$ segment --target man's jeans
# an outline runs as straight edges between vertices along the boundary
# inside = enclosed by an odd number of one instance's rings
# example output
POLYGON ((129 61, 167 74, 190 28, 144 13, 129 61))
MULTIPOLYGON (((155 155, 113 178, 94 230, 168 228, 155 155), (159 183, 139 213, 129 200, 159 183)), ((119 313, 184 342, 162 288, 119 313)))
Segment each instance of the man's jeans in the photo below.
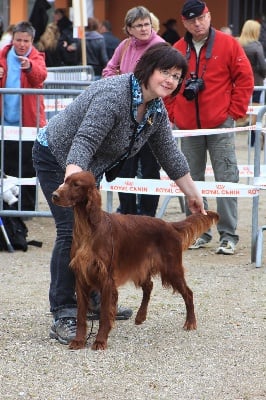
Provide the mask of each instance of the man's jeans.
POLYGON ((64 317, 76 317, 76 311, 75 280, 73 273, 69 267, 70 259, 70 253, 72 241, 73 217, 73 213, 72 208, 64 208, 53 204, 51 196, 52 194, 64 180, 64 172, 55 159, 48 148, 41 145, 36 141, 33 147, 33 164, 37 174, 41 187, 49 206, 55 221, 56 229, 56 240, 52 254, 50 266, 51 280, 49 293, 50 309, 56 319, 64 317))

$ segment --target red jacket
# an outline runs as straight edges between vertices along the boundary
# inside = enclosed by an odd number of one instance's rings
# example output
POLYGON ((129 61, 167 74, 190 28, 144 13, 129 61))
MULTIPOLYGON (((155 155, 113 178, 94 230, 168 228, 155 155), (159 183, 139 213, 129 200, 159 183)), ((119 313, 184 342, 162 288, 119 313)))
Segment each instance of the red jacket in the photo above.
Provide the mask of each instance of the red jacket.
MULTIPOLYGON (((33 88, 37 89, 39 88, 43 88, 43 83, 47 76, 47 71, 45 63, 44 53, 41 53, 33 47, 28 57, 31 62, 31 69, 29 72, 21 71, 21 88, 33 88)), ((36 95, 24 95, 22 101, 22 126, 29 127, 37 127, 37 102, 36 95)), ((0 67, 4 67, 4 76, 0 80, 0 87, 5 88, 6 81, 7 75, 7 54, 13 45, 9 45, 4 47, 0 53, 0 67)), ((40 96, 40 109, 38 119, 39 117, 39 126, 41 127, 45 126, 46 122, 44 106, 44 101, 43 96, 40 96)))
POLYGON ((189 68, 186 79, 190 78, 190 72, 197 72, 199 78, 203 78, 206 87, 201 91, 199 91, 196 99, 189 101, 183 96, 184 82, 180 92, 175 98, 167 97, 165 103, 171 121, 180 129, 214 128, 222 124, 230 115, 235 121, 245 115, 254 87, 253 73, 249 61, 246 56, 244 51, 236 39, 210 27, 210 33, 205 45, 201 48, 198 61, 196 56, 196 52, 193 45, 191 34, 187 33, 184 37, 174 44, 174 47, 180 51, 187 57, 189 68))

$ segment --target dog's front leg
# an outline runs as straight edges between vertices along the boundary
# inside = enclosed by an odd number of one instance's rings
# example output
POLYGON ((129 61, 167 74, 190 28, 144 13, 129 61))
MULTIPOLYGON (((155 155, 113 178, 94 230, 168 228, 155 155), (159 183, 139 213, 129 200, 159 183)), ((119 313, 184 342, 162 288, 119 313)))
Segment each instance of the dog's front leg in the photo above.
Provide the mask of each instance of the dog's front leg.
POLYGON ((90 288, 82 286, 80 282, 76 278, 76 284, 77 306, 77 330, 75 339, 70 342, 69 347, 70 349, 75 350, 84 348, 86 344, 87 324, 87 313, 88 309, 89 301, 90 288))
POLYGON ((150 297, 153 287, 153 283, 150 278, 149 276, 146 281, 141 285, 143 293, 142 301, 136 316, 135 320, 135 324, 138 325, 142 323, 146 320, 148 304, 150 299, 150 297))
POLYGON ((99 329, 97 334, 96 339, 92 346, 92 350, 103 350, 107 348, 107 343, 108 335, 114 324, 117 306, 118 296, 118 292, 113 280, 109 279, 108 282, 105 282, 101 291, 101 307, 99 325, 99 329))

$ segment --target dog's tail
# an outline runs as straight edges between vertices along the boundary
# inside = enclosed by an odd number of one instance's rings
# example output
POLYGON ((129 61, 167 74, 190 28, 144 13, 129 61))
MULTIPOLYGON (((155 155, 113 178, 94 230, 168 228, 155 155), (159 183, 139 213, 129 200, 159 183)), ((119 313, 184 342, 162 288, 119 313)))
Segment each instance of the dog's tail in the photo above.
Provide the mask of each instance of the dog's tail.
POLYGON ((205 232, 210 229, 212 225, 217 223, 219 219, 219 215, 215 212, 211 211, 207 211, 207 216, 200 213, 192 214, 182 221, 176 222, 171 223, 173 227, 181 236, 182 248, 183 251, 187 249, 193 242, 205 232))

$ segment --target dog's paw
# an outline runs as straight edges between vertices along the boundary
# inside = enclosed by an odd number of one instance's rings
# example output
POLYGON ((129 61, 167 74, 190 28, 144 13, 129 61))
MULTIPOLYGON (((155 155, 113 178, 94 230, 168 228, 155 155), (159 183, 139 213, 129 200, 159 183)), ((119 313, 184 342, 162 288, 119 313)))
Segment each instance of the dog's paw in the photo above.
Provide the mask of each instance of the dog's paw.
POLYGON ((69 349, 74 350, 82 349, 85 348, 86 344, 86 341, 82 340, 77 340, 76 339, 72 340, 69 344, 69 349))
POLYGON ((135 319, 135 324, 138 325, 142 324, 146 319, 147 315, 147 309, 144 310, 140 308, 137 313, 135 319))
POLYGON ((95 341, 92 346, 92 348, 91 346, 92 350, 105 350, 107 347, 107 342, 105 341, 95 340, 95 341))
POLYGON ((137 315, 135 319, 135 325, 139 325, 143 323, 146 319, 146 315, 145 317, 141 316, 139 316, 137 315))
POLYGON ((186 321, 183 327, 184 330, 195 330, 197 329, 197 325, 196 320, 192 321, 186 321))

